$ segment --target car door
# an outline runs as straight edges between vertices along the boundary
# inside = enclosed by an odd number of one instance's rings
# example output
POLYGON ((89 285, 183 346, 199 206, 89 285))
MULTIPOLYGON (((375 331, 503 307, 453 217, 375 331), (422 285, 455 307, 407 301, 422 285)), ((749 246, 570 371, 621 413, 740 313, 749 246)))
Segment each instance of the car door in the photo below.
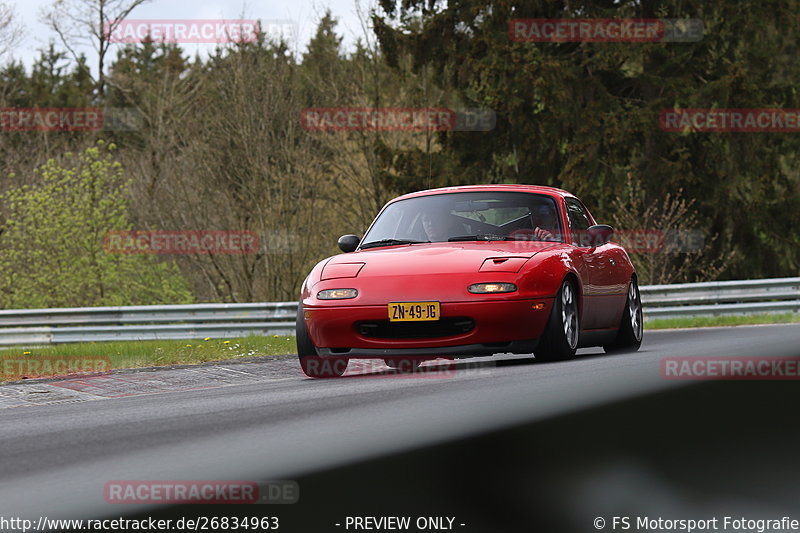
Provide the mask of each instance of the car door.
POLYGON ((594 267, 591 273, 592 285, 595 292, 594 300, 595 322, 596 328, 615 328, 619 326, 620 321, 627 294, 627 279, 623 279, 623 270, 621 266, 624 262, 621 251, 615 244, 607 243, 596 248, 594 267))
POLYGON ((617 266, 619 250, 615 245, 608 243, 599 245, 588 238, 588 234, 585 230, 594 223, 591 216, 581 202, 574 198, 567 198, 566 202, 572 228, 573 222, 578 229, 577 239, 573 238, 573 243, 582 251, 589 281, 584 288, 585 302, 588 312, 584 329, 600 329, 616 327, 619 323, 623 303, 619 298, 624 298, 627 288, 626 283, 620 281, 620 273, 621 269, 617 266))
POLYGON ((588 214, 580 202, 573 198, 567 197, 565 201, 566 212, 569 225, 570 238, 573 249, 575 263, 581 276, 582 292, 581 329, 595 329, 597 320, 595 308, 593 282, 593 272, 596 267, 596 257, 595 250, 588 241, 588 234, 587 229, 592 225, 588 214))

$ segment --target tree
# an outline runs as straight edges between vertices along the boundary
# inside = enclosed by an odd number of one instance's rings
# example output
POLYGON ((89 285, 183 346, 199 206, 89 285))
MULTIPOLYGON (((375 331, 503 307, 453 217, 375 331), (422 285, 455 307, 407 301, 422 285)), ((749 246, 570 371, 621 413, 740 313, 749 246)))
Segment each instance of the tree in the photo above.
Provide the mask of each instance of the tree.
MULTIPOLYGON (((28 73, 22 63, 12 62, 0 71, 0 107, 23 108, 37 108, 58 107, 83 108, 91 106, 94 84, 91 80, 85 63, 71 64, 64 52, 58 51, 51 45, 41 50, 28 73)), ((0 175, 15 177, 0 181, 0 193, 5 190, 35 181, 33 169, 42 165, 49 159, 69 151, 80 150, 95 138, 96 133, 90 132, 26 131, 6 131, 0 135, 0 175)))
POLYGON ((66 53, 57 50, 51 42, 47 49, 40 50, 40 55, 33 64, 26 90, 26 101, 23 105, 27 107, 70 107, 77 108, 90 106, 92 101, 93 84, 85 56, 80 56, 75 66, 70 64, 66 53))
POLYGON ((625 247, 636 269, 639 285, 650 285, 702 281, 717 278, 729 265, 735 254, 731 251, 721 257, 713 253, 713 244, 719 236, 709 234, 700 226, 693 201, 684 199, 681 190, 667 194, 658 202, 646 203, 641 179, 628 175, 623 194, 614 201, 612 221, 624 245, 625 233, 634 238, 652 236, 659 239, 653 243, 646 243, 638 249, 636 244, 625 247))
POLYGON ((149 0, 54 0, 49 10, 42 11, 43 21, 56 33, 75 61, 79 62, 79 55, 75 47, 82 45, 91 45, 97 53, 97 91, 100 96, 105 95, 105 71, 106 57, 112 43, 110 37, 121 22, 129 16, 133 10, 149 0))
POLYGON ((9 53, 19 42, 22 36, 23 31, 16 18, 16 14, 13 7, 4 2, 0 2, 0 58, 9 53))
POLYGON ((723 258, 732 248, 740 261, 730 264, 724 275, 737 278, 795 275, 800 267, 800 181, 796 170, 800 164, 800 139, 795 133, 670 133, 659 128, 659 111, 671 108, 800 108, 800 95, 795 88, 800 68, 796 60, 800 1, 771 0, 764 3, 710 3, 694 0, 599 2, 585 0, 565 2, 507 0, 442 2, 423 0, 380 0, 382 11, 372 18, 387 61, 401 69, 404 53, 413 55, 412 71, 433 65, 439 86, 456 92, 467 107, 489 107, 497 112, 497 127, 489 134, 442 133, 440 142, 466 182, 502 182, 535 183, 563 187, 581 196, 601 219, 611 219, 616 199, 629 173, 642 177, 646 204, 653 204, 681 188, 686 198, 695 201, 699 222, 709 233, 720 235, 710 253, 723 258), (699 42, 606 43, 574 42, 531 43, 510 41, 507 30, 510 20, 532 18, 627 18, 701 18, 706 31, 699 42), (759 248, 758 256, 747 253, 759 248))
POLYGON ((112 254, 105 251, 103 245, 105 233, 115 230, 129 230, 127 188, 121 165, 112 159, 113 146, 99 140, 96 145, 76 155, 67 153, 62 161, 50 160, 39 169, 41 183, 31 186, 27 185, 7 191, 0 199, 6 218, 0 229, 0 305, 4 308, 41 308, 45 307, 187 303, 192 299, 186 283, 174 262, 160 260, 154 256, 112 254))
MULTIPOLYGON (((317 151, 323 154, 327 172, 342 197, 350 198, 350 208, 340 215, 348 233, 364 230, 385 202, 398 194, 436 186, 453 184, 459 174, 449 166, 451 159, 442 156, 437 134, 432 131, 355 131, 311 132, 309 136, 317 146, 317 151)), ((341 39, 335 34, 336 20, 327 12, 322 18, 299 67, 305 104, 312 107, 420 108, 439 107, 454 107, 456 102, 447 100, 448 95, 432 82, 436 72, 430 67, 417 73, 404 69, 395 70, 389 67, 365 17, 361 17, 364 34, 358 41, 353 52, 347 55, 340 49, 341 39)), ((406 53, 398 62, 408 63, 411 58, 406 53)))

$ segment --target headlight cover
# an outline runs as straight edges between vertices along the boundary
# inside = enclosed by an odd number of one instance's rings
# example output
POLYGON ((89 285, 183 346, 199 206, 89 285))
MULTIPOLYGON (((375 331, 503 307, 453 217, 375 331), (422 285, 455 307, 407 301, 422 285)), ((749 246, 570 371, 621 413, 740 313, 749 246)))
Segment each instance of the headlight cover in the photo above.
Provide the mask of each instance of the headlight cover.
POLYGON ((468 287, 468 292, 475 294, 493 294, 514 292, 517 291, 517 286, 512 283, 497 282, 495 283, 483 283, 473 284, 468 287))
POLYGON ((356 278, 365 265, 365 262, 352 262, 350 263, 337 263, 333 264, 329 263, 324 266, 320 279, 321 281, 339 278, 356 278))
POLYGON ((357 289, 349 288, 343 288, 339 289, 329 289, 320 291, 317 295, 317 298, 323 300, 330 300, 351 299, 357 297, 358 293, 357 289))

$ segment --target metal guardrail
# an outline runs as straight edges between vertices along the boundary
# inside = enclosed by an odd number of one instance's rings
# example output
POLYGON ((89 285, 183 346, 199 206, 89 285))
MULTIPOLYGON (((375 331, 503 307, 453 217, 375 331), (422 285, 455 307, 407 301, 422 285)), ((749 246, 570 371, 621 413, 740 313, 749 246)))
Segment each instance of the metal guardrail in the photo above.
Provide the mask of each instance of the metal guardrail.
POLYGON ((694 283, 644 286, 640 287, 645 319, 735 315, 800 312, 800 277, 767 279, 694 283))
MULTIPOLYGON (((294 335, 294 321, 297 309, 297 302, 270 302, 266 303, 175 305, 13 310, 0 310, 0 345, 41 345, 80 342, 157 340, 241 337, 251 335, 294 335)), ((800 312, 800 277, 792 278, 641 286, 645 319, 785 312, 800 312)))
POLYGON ((294 335, 297 302, 270 302, 264 303, 172 305, 14 310, 0 310, 0 345, 31 345, 79 342, 157 340, 245 337, 249 335, 294 335))

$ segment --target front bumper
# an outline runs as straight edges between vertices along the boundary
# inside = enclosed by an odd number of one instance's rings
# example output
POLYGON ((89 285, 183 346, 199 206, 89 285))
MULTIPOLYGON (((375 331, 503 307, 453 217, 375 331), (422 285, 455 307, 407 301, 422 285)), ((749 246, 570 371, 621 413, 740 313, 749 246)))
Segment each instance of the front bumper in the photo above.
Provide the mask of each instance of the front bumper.
POLYGON ((363 323, 388 320, 388 305, 350 306, 344 305, 304 306, 304 315, 309 334, 321 355, 377 357, 383 356, 468 355, 488 355, 494 353, 530 353, 546 326, 554 300, 550 298, 480 301, 468 302, 441 302, 441 312, 442 320, 461 318, 472 320, 471 330, 442 336, 390 338, 379 338, 365 335, 359 325, 363 323))
POLYGON ((335 357, 366 358, 373 357, 386 358, 405 357, 419 359, 442 357, 450 357, 454 358, 484 356, 500 353, 531 354, 538 344, 538 339, 520 341, 513 341, 505 343, 483 344, 476 344, 430 348, 387 348, 383 349, 367 348, 340 349, 322 348, 317 349, 320 356, 325 357, 335 357))

